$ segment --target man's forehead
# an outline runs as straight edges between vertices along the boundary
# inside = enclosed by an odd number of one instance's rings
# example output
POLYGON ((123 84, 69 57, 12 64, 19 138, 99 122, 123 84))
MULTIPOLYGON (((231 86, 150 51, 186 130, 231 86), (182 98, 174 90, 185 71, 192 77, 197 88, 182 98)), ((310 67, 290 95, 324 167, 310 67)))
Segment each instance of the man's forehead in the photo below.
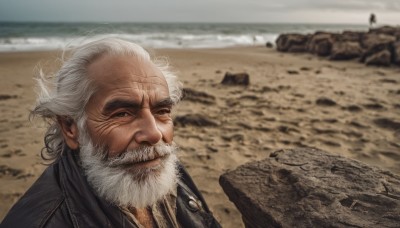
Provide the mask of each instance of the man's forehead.
POLYGON ((88 71, 89 75, 94 81, 100 82, 108 82, 117 81, 128 77, 130 81, 140 83, 152 83, 162 85, 167 85, 163 74, 151 61, 138 58, 138 57, 130 55, 106 55, 101 56, 91 63, 88 67, 88 71))
POLYGON ((135 66, 137 66, 130 69, 132 75, 137 76, 143 80, 143 78, 152 77, 154 81, 155 78, 164 78, 163 74, 162 73, 151 61, 147 60, 143 60, 133 57, 131 62, 130 60, 130 63, 135 66))

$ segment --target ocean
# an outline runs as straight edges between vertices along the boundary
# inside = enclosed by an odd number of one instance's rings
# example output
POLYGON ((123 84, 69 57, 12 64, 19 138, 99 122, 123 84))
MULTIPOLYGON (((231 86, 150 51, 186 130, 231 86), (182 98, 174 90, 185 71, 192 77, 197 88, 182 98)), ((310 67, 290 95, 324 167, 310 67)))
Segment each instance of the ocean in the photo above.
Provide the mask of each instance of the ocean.
POLYGON ((119 37, 133 41, 147 48, 216 48, 234 46, 263 45, 267 42, 274 43, 279 34, 286 33, 312 33, 316 31, 325 31, 340 32, 346 30, 353 30, 366 31, 368 28, 367 24, 363 25, 317 24, 277 24, 279 23, 237 24, 207 23, 35 23, 22 23, 0 22, 0 52, 32 51, 62 49, 68 46, 88 41, 94 36, 114 36, 119 37))

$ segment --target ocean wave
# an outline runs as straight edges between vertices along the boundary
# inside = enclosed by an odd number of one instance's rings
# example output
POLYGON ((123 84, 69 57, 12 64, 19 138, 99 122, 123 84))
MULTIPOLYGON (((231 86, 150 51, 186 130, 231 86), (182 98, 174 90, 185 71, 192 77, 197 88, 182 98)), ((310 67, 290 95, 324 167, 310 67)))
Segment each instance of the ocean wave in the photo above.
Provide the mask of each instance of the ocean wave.
MULTIPOLYGON (((214 48, 234 46, 255 45, 263 45, 267 42, 274 42, 278 34, 259 34, 255 35, 251 34, 246 35, 242 34, 194 34, 184 33, 180 34, 172 33, 148 33, 146 34, 110 34, 96 35, 96 37, 117 37, 135 42, 147 48, 214 48)), ((75 37, 54 37, 14 37, 0 38, 0 52, 28 51, 47 50, 63 49, 70 46, 74 46, 81 43, 89 42, 91 39, 85 36, 75 37)))
POLYGON ((267 42, 274 43, 279 34, 286 33, 310 33, 321 30, 328 31, 337 31, 366 29, 365 26, 353 25, 334 25, 312 24, 242 24, 200 23, 109 23, 103 24, 91 23, 13 23, 0 22, 0 52, 20 51, 43 50, 63 49, 70 46, 90 41, 90 37, 97 36, 111 36, 120 37, 137 43, 147 48, 214 48, 234 46, 263 45, 267 42))

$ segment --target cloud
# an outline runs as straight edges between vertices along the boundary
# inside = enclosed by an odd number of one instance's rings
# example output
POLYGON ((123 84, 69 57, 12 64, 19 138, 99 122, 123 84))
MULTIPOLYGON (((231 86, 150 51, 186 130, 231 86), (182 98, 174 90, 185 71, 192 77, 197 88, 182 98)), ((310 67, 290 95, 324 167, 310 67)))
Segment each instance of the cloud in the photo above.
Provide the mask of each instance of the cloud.
POLYGON ((265 3, 264 7, 265 6, 270 9, 293 10, 317 10, 340 11, 363 11, 367 10, 388 11, 400 11, 400 1, 396 0, 381 0, 377 1, 365 0, 338 0, 334 1, 330 0, 282 0, 277 3, 265 3))
POLYGON ((134 0, 118 0, 114 1, 104 0, 31 0, 27 1, 17 0, 0 0, 0 21, 71 21, 78 22, 82 21, 105 22, 288 22, 326 22, 337 23, 349 21, 353 23, 364 23, 365 18, 372 12, 376 13, 380 22, 400 23, 400 0, 272 0, 206 0, 198 1, 176 0, 148 0, 144 1, 134 0))

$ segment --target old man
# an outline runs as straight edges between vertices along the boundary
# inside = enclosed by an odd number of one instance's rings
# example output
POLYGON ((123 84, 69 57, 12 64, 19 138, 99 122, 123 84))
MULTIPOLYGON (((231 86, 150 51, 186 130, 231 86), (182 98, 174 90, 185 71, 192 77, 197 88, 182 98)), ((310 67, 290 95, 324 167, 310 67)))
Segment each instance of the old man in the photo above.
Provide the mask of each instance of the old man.
POLYGON ((94 41, 76 48, 72 51, 71 56, 63 65, 52 82, 44 74, 37 80, 41 90, 36 107, 32 110, 32 115, 42 117, 50 123, 45 136, 45 148, 42 153, 42 157, 53 161, 35 183, 13 207, 3 221, 0 227, 172 227, 219 227, 218 223, 211 214, 203 198, 188 174, 179 162, 176 155, 177 148, 173 141, 173 122, 171 116, 171 110, 181 97, 181 88, 176 76, 169 71, 168 66, 163 63, 152 60, 149 55, 142 47, 130 42, 113 38, 107 38, 94 41))

